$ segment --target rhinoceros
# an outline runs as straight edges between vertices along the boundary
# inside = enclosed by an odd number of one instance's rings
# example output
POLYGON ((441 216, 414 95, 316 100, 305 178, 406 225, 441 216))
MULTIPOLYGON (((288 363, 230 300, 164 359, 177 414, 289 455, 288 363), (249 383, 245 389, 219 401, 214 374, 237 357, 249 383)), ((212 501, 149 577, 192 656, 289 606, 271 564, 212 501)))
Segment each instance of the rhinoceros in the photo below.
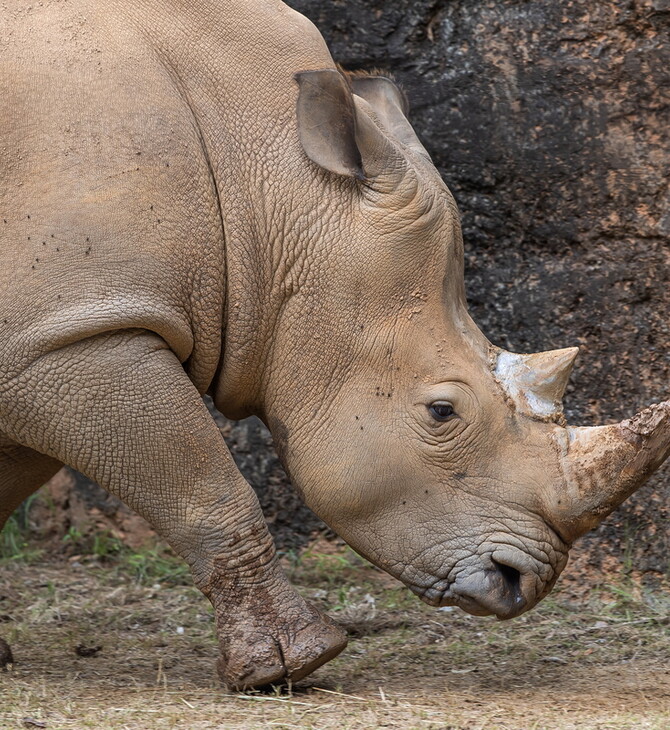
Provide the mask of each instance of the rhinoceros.
POLYGON ((531 608, 549 592, 566 562, 569 547, 642 484, 670 452, 670 401, 654 405, 620 424, 588 428, 567 427, 560 401, 577 349, 516 355, 490 344, 468 314, 464 289, 462 236, 455 202, 408 121, 405 97, 384 75, 346 74, 337 67, 316 27, 278 0, 206 0, 187 4, 169 0, 45 3, 11 0, 1 16, 3 104, 0 108, 0 310, 0 522, 65 463, 87 474, 144 516, 190 566, 195 583, 214 605, 220 644, 219 674, 231 688, 249 688, 304 676, 343 650, 346 633, 296 592, 282 572, 257 500, 238 470, 200 396, 209 392, 220 410, 236 420, 255 413, 269 426, 287 470, 307 504, 358 552, 399 580, 432 606, 455 605, 473 614, 511 618, 531 608))

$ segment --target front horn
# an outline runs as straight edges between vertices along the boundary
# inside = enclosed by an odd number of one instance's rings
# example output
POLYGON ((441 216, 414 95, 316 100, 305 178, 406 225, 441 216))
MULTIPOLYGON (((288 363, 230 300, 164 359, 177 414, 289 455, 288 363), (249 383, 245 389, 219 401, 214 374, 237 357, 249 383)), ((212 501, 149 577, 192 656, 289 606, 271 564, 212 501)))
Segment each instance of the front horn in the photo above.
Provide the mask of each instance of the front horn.
POLYGON ((561 451, 561 462, 565 478, 565 489, 557 498, 550 515, 562 536, 570 542, 593 528, 645 482, 670 454, 670 400, 648 407, 630 419, 609 426, 560 429, 556 437, 561 451))

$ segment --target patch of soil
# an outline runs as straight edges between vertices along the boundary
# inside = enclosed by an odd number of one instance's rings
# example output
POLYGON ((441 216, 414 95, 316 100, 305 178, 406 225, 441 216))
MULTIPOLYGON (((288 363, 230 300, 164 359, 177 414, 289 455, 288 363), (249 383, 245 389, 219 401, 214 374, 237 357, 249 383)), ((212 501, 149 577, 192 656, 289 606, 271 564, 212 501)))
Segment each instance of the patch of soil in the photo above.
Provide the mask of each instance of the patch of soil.
POLYGON ((425 607, 405 591, 378 586, 376 571, 355 563, 317 573, 314 560, 294 566, 294 577, 307 597, 322 601, 336 618, 343 618, 355 636, 345 652, 288 693, 232 695, 222 690, 215 677, 216 647, 211 612, 204 598, 191 586, 137 585, 118 569, 102 570, 93 563, 54 563, 45 566, 3 565, 0 574, 0 607, 16 618, 2 629, 14 648, 14 670, 0 675, 0 728, 18 728, 26 716, 45 723, 50 730, 78 728, 149 730, 156 728, 251 728, 268 727, 366 730, 379 727, 438 730, 629 729, 666 730, 670 716, 670 644, 667 594, 647 603, 630 601, 625 604, 599 600, 578 607, 561 598, 511 622, 498 622, 425 607), (73 645, 104 647, 93 657, 72 652, 73 645))

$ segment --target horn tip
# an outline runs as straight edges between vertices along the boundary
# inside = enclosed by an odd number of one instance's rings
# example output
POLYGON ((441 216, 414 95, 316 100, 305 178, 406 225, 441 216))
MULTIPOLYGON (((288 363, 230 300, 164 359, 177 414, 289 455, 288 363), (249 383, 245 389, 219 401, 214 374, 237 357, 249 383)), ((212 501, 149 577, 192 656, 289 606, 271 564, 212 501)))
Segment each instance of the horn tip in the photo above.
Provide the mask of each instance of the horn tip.
POLYGON ((647 437, 652 434, 666 430, 670 436, 670 401, 664 401, 649 406, 638 413, 634 416, 621 422, 621 427, 639 436, 647 437))
POLYGON ((580 346, 572 346, 555 351, 556 356, 562 358, 566 362, 572 364, 578 356, 580 350, 580 346))

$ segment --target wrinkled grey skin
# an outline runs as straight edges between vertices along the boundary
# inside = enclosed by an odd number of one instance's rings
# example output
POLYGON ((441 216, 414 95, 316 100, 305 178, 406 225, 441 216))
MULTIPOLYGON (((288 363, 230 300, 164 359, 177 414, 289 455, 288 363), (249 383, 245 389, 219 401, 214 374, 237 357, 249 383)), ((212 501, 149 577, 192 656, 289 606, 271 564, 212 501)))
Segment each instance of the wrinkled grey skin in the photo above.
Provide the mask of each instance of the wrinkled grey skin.
POLYGON ((660 404, 621 424, 595 429, 566 429, 559 403, 576 351, 516 356, 491 346, 468 316, 464 297, 462 240, 455 203, 408 124, 401 96, 388 81, 345 80, 337 71, 317 29, 277 0, 183 3, 167 0, 49 3, 40 6, 9 0, 0 20, 2 102, 0 119, 0 522, 65 463, 85 472, 144 516, 190 564, 196 583, 214 604, 221 646, 220 673, 230 687, 245 688, 304 676, 345 647, 344 632, 300 598, 281 572, 257 500, 239 473, 200 398, 209 390, 220 410, 234 418, 256 413, 270 426, 286 466, 309 505, 356 549, 432 603, 505 618, 520 614, 547 594, 566 562, 569 544, 625 499, 666 458, 670 445, 670 404, 660 404))

